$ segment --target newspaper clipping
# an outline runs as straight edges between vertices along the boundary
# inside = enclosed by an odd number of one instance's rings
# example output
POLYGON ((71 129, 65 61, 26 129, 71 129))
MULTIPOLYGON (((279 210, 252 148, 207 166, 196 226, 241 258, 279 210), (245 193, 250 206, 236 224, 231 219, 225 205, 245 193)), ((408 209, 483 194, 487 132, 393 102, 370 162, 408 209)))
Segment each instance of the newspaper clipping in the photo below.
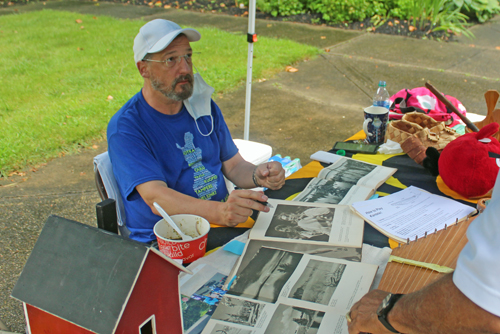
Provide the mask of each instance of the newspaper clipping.
POLYGON ((231 284, 230 289, 223 298, 204 330, 202 334, 223 333, 250 333, 254 334, 299 333, 309 334, 324 333, 347 334, 346 313, 356 301, 368 292, 378 266, 369 264, 291 252, 272 248, 262 247, 231 284))

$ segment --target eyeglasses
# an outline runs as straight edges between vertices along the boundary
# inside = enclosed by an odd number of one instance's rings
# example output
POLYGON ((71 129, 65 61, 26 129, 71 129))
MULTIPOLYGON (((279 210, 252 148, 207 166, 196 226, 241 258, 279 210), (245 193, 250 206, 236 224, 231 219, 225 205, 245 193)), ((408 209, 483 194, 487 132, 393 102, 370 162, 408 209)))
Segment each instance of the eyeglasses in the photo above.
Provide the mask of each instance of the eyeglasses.
POLYGON ((190 66, 192 63, 192 55, 196 53, 192 53, 190 54, 186 54, 181 56, 171 57, 168 58, 164 60, 142 59, 144 60, 142 61, 156 62, 165 63, 168 68, 171 68, 175 66, 180 63, 183 58, 190 66))

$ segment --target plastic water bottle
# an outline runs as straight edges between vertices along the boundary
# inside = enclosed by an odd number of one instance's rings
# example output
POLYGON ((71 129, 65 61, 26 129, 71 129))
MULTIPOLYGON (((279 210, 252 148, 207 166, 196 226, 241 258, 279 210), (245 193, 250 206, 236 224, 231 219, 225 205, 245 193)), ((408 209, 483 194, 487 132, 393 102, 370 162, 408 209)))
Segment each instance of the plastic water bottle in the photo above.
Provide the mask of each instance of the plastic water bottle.
POLYGON ((285 177, 287 177, 302 168, 299 158, 295 158, 295 159, 291 161, 283 167, 285 171, 285 177))
POLYGON ((280 162, 280 164, 283 159, 281 155, 282 154, 277 154, 267 160, 270 162, 275 161, 276 161, 280 162))
POLYGON ((278 154, 268 159, 270 160, 267 161, 276 161, 280 162, 282 166, 285 171, 285 177, 287 177, 297 171, 301 168, 302 168, 299 158, 294 158, 296 159, 291 160, 290 156, 287 156, 283 157, 279 154, 278 154))
POLYGON ((282 159, 281 163, 284 167, 285 166, 291 162, 292 161, 290 157, 291 156, 286 156, 282 159))
POLYGON ((384 107, 388 109, 390 108, 390 97, 388 92, 386 88, 386 82, 384 81, 379 81, 379 83, 377 91, 373 98, 373 106, 379 106, 384 107))

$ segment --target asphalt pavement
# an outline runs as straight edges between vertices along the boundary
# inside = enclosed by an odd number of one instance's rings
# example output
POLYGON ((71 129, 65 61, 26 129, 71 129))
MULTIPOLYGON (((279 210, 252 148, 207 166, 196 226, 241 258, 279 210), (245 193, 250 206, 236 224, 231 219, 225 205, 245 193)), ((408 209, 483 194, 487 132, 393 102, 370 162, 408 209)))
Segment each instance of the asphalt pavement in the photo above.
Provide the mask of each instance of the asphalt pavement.
MULTIPOLYGON (((499 90, 500 76, 500 16, 487 23, 470 28, 476 37, 473 41, 460 36, 455 42, 439 42, 302 24, 261 20, 256 21, 256 32, 262 36, 291 39, 323 49, 323 53, 314 59, 292 64, 299 71, 291 72, 284 71, 271 78, 258 78, 252 87, 250 139, 272 145, 273 152, 301 159, 302 164, 309 163, 309 155, 319 150, 329 150, 336 141, 345 139, 361 128, 364 108, 370 105, 379 80, 386 80, 390 95, 404 88, 421 87, 428 80, 439 90, 460 100, 469 112, 486 115, 484 93, 491 88, 499 90)), ((0 327, 0 334, 7 330, 18 333, 25 333, 22 303, 11 298, 10 294, 48 216, 53 214, 95 226, 95 206, 100 200, 94 182, 92 158, 107 149, 106 141, 102 141, 78 154, 57 158, 34 170, 26 170, 26 175, 15 175, 0 181, 0 320, 7 328, 0 327)), ((155 18, 165 18, 183 25, 211 26, 236 33, 247 33, 248 18, 114 3, 74 1, 49 1, 32 3, 24 6, 0 8, 0 15, 14 15, 33 10, 51 9, 148 21, 155 18)), ((243 138, 245 100, 245 87, 216 98, 234 138, 243 138)))

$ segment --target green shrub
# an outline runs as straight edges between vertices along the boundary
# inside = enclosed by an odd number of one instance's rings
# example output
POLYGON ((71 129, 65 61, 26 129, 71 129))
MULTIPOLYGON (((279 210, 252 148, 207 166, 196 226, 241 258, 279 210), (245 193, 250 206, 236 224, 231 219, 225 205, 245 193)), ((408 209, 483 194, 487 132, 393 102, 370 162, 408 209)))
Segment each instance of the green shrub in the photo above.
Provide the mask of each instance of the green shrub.
POLYGON ((424 29, 425 25, 430 25, 428 31, 438 31, 443 30, 447 32, 452 32, 456 34, 463 34, 472 38, 472 33, 466 29, 470 25, 468 22, 468 16, 461 12, 461 7, 459 7, 451 0, 396 0, 395 4, 395 8, 389 11, 389 16, 412 21, 412 24, 420 29, 424 29))
POLYGON ((334 23, 344 22, 361 21, 369 17, 376 15, 385 16, 387 11, 382 1, 354 0, 310 0, 307 4, 307 9, 314 13, 322 14, 323 20, 334 23))
MULTIPOLYGON (((257 0, 257 7, 263 12, 276 16, 288 16, 304 13, 321 14, 322 20, 332 24, 347 22, 362 21, 368 18, 396 18, 413 21, 413 25, 422 29, 426 25, 430 25, 430 31, 442 30, 458 34, 473 35, 467 30, 469 18, 476 19, 480 22, 485 22, 500 11, 499 0, 380 0, 376 1, 364 0, 257 0)), ((244 3, 248 4, 248 0, 244 0, 244 3)), ((319 23, 317 18, 315 23, 319 23)))
POLYGON ((499 0, 453 0, 453 4, 464 14, 471 18, 476 18, 480 22, 485 22, 491 18, 496 14, 500 12, 499 0))
POLYGON ((257 6, 260 10, 264 12, 269 13, 275 17, 278 16, 287 16, 296 15, 300 14, 305 13, 306 7, 306 0, 302 1, 298 0, 257 0, 257 6))
POLYGON ((391 4, 387 2, 388 12, 388 17, 412 20, 419 25, 430 23, 434 25, 440 25, 440 30, 450 30, 456 32, 461 32, 467 34, 466 29, 469 25, 467 22, 475 19, 479 22, 483 23, 490 19, 496 14, 500 13, 500 6, 498 0, 396 0, 391 4))
POLYGON ((401 19, 410 19, 412 15, 414 8, 415 1, 413 0, 396 0, 393 5, 389 11, 388 16, 401 19))

